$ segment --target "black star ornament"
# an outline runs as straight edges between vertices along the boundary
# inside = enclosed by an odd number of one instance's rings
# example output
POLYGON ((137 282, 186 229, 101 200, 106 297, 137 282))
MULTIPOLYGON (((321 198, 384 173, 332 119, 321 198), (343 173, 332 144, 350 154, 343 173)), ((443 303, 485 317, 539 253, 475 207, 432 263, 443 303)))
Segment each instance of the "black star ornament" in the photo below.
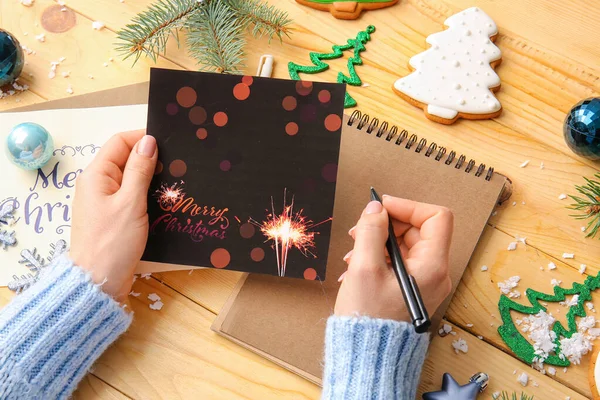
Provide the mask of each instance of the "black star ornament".
POLYGON ((442 387, 442 391, 431 392, 423 394, 423 400, 475 400, 478 394, 487 387, 487 382, 489 379, 487 375, 483 373, 479 373, 470 378, 470 382, 462 386, 448 373, 443 374, 442 387))

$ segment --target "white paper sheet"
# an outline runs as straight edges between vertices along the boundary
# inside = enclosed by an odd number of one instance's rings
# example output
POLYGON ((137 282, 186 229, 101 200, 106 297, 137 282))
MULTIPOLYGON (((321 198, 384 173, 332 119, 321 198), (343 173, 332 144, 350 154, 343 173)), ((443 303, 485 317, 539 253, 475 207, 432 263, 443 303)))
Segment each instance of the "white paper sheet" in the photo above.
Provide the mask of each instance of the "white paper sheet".
MULTIPOLYGON (((0 249, 0 286, 5 286, 13 279, 13 275, 22 276, 30 271, 19 263, 21 250, 35 248, 45 259, 49 254, 50 244, 60 239, 70 242, 71 209, 76 176, 89 164, 102 145, 115 133, 145 128, 147 117, 147 105, 126 106, 102 108, 55 110, 0 114, 0 143, 4 147, 9 133, 15 125, 25 122, 34 122, 46 128, 53 137, 56 149, 53 157, 43 169, 36 171, 25 171, 12 164, 5 155, 4 149, 0 155, 0 207, 7 202, 12 202, 16 208, 15 215, 16 222, 11 226, 0 225, 0 229, 14 230, 16 232, 17 244, 4 250, 0 249)), ((190 268, 151 263, 140 263, 137 272, 154 272, 162 270, 185 269, 190 268)))

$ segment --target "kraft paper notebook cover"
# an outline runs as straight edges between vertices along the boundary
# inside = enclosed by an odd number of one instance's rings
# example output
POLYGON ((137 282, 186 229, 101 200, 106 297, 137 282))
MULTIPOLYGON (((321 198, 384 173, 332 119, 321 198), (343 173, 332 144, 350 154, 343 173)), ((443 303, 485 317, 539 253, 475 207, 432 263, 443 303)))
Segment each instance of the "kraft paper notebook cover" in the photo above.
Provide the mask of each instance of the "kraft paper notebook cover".
MULTIPOLYGON (((240 281, 212 327, 218 333, 320 385, 321 379, 325 324, 328 316, 332 314, 339 284, 336 279, 347 269, 342 257, 352 248, 352 241, 347 232, 355 223, 369 200, 369 189, 372 185, 381 193, 447 206, 455 213, 454 233, 450 255, 450 273, 454 292, 494 207, 497 203, 507 180, 503 175, 494 173, 492 169, 435 144, 373 118, 354 112, 351 117, 345 116, 344 120, 328 267, 328 279, 324 282, 296 281, 256 275, 249 275, 240 281)), ((433 327, 437 327, 450 301, 450 295, 433 318, 433 327)))

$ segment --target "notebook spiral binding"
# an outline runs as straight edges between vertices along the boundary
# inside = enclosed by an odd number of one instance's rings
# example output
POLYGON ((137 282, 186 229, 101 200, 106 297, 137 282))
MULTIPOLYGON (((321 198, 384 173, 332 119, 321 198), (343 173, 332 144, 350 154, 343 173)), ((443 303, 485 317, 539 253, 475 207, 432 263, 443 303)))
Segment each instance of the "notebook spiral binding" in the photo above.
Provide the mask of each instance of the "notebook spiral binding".
MULTIPOLYGON (((375 136, 379 138, 385 136, 385 140, 390 142, 395 138, 394 144, 400 146, 406 141, 404 147, 409 150, 416 144, 414 151, 417 153, 421 153, 423 149, 427 148, 424 155, 429 158, 433 153, 438 151, 434 158, 437 161, 442 161, 447 152, 446 147, 439 147, 435 142, 431 142, 427 147, 427 140, 423 138, 419 139, 416 134, 409 134, 408 130, 402 129, 398 134, 398 127, 393 125, 390 129, 388 122, 383 121, 380 126, 380 121, 376 118, 370 118, 369 115, 356 110, 352 112, 347 125, 352 126, 357 121, 356 129, 361 130, 366 126, 366 133, 370 134, 377 130, 375 136)), ((450 151, 443 163, 451 166, 456 158, 455 169, 461 169, 465 164, 466 156, 461 154, 458 158, 456 151, 450 151)), ((475 173, 476 178, 482 176, 486 169, 486 164, 480 163, 475 173)), ((465 172, 470 173, 474 168, 477 163, 474 159, 470 159, 466 165, 465 172)), ((490 181, 494 173, 494 167, 489 167, 485 176, 486 181, 490 181)))

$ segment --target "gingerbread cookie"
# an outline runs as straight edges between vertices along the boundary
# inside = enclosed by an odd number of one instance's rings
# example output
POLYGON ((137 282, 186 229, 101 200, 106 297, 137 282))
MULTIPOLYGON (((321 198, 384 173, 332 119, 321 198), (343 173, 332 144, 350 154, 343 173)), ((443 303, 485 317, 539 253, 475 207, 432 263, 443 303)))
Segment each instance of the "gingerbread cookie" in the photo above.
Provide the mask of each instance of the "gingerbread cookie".
POLYGON ((600 364, 599 360, 600 356, 600 346, 595 344, 590 360, 588 375, 589 382, 592 394, 593 400, 600 400, 600 364))
POLYGON ((300 4, 319 10, 328 11, 336 18, 340 19, 351 20, 357 19, 361 14, 363 10, 372 10, 379 9, 391 6, 397 3, 399 0, 354 0, 350 1, 344 0, 295 0, 300 4))
POLYGON ((459 118, 472 119, 486 119, 498 116, 503 111, 500 103, 493 94, 500 88, 500 80, 494 69, 501 61, 501 51, 494 43, 498 35, 496 24, 487 14, 477 7, 472 7, 450 17, 444 23, 449 29, 428 36, 426 42, 431 45, 429 49, 412 57, 409 61, 409 68, 414 71, 407 76, 399 79, 393 85, 394 91, 408 102, 423 109, 430 120, 445 124, 451 124, 459 118))

